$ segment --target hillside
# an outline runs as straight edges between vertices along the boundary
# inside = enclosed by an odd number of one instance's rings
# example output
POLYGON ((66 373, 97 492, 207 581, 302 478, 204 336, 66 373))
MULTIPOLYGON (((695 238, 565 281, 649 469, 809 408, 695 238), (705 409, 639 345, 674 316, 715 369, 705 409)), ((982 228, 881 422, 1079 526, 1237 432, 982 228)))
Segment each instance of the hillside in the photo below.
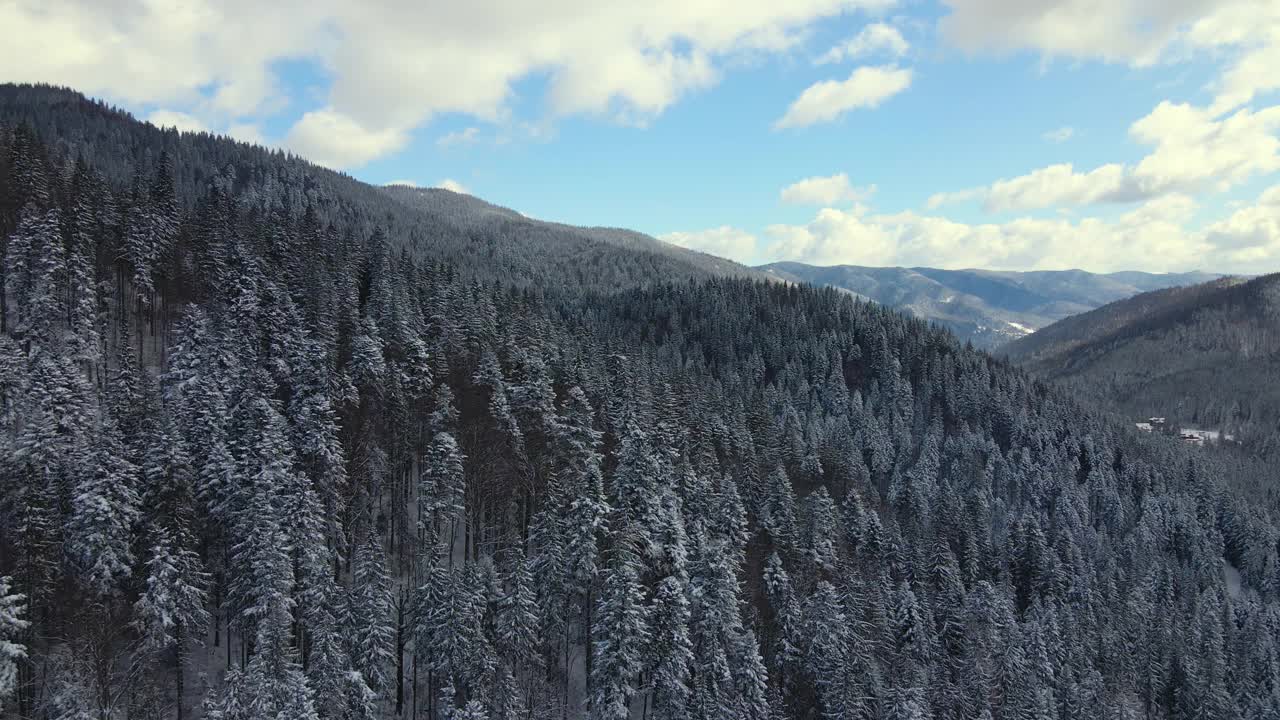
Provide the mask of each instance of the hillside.
POLYGON ((1271 718, 1280 714, 1280 563, 1276 544, 1280 494, 1273 464, 1201 452, 1149 435, 911 316, 836 290, 708 273, 700 260, 647 247, 642 236, 529 222, 467 197, 378 189, 289 157, 210 136, 161 132, 66 90, 0 86, 0 237, 4 238, 0 357, 0 713, 25 718, 277 720, 823 719, 1271 718))
POLYGON ((1247 280, 1228 278, 1195 286, 1145 293, 1059 322, 1000 349, 1011 359, 1041 377, 1067 382, 1118 407, 1121 411, 1138 419, 1158 415, 1189 426, 1220 429, 1268 453, 1276 452, 1270 437, 1280 430, 1280 337, 1280 274, 1247 280))
POLYGON ((840 288, 873 301, 900 308, 952 330, 962 340, 970 340, 978 347, 995 348, 1059 320, 1138 293, 1166 287, 1202 283, 1217 276, 1204 273, 1160 274, 1133 272, 1096 274, 1078 270, 1017 272, 977 270, 945 270, 930 268, 881 268, 850 266, 817 267, 791 261, 762 265, 759 269, 784 279, 840 288))
MULTIPOLYGON (((676 279, 698 273, 714 276, 768 278, 759 271, 722 258, 669 244, 638 232, 615 228, 581 227, 532 219, 512 210, 491 204, 473 196, 438 188, 414 188, 393 185, 382 188, 385 192, 413 208, 446 221, 469 234, 500 238, 514 246, 525 244, 548 247, 554 257, 562 257, 564 253, 584 252, 579 248, 570 247, 570 243, 588 241, 588 246, 598 253, 604 245, 632 251, 640 257, 653 256, 651 271, 644 277, 664 277, 663 273, 674 273, 666 279, 676 279)), ((625 287, 631 284, 632 280, 611 285, 625 287)), ((582 279, 581 284, 590 285, 594 282, 582 279)))
MULTIPOLYGON (((260 208, 264 212, 295 213, 308 204, 327 219, 365 235, 378 227, 393 246, 422 261, 449 260, 467 277, 498 279, 518 285, 554 290, 560 286, 618 288, 659 281, 676 281, 708 275, 759 276, 758 272, 733 262, 662 243, 636 232, 586 228, 538 221, 477 199, 445 190, 371 186, 291 155, 201 133, 180 133, 133 121, 127 114, 72 92, 41 86, 0 84, 0 125, 31 124, 62 153, 75 152, 113 187, 127 187, 136 168, 153 166, 162 152, 170 159, 176 201, 181 209, 192 212, 211 184, 223 184, 246 196, 283 197, 277 206, 260 208), (315 205, 323 197, 323 211, 315 205)), ((23 194, 20 188, 2 198, 12 204, 23 194)))

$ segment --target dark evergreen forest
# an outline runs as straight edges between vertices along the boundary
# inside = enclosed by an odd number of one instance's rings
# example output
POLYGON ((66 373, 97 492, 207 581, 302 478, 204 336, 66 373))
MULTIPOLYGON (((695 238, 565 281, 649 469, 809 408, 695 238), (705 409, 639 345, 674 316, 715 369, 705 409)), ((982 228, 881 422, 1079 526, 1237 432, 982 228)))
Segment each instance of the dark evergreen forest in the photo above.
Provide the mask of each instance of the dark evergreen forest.
POLYGON ((5 716, 54 720, 644 719, 1257 720, 1280 717, 1280 579, 1275 465, 1148 435, 920 321, 832 290, 757 280, 733 267, 634 240, 503 216, 479 223, 458 203, 430 203, 367 185, 285 154, 202 134, 162 131, 65 89, 0 85, 0 235, 4 260, 0 342, 0 696, 5 716))
POLYGON ((1234 448, 1280 465, 1280 326, 1280 273, 1251 278, 1229 278, 1194 286, 1142 294, 1063 321, 1000 349, 1031 373, 1052 380, 1113 407, 1133 421, 1159 415, 1168 419, 1168 432, 1186 426, 1219 430, 1232 438, 1234 448))

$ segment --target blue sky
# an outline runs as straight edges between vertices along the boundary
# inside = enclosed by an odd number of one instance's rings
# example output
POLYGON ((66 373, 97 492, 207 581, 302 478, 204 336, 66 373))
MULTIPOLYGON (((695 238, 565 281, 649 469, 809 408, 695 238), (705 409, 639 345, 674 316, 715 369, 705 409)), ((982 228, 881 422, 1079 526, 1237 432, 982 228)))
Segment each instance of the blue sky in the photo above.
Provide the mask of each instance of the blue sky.
POLYGON ((546 220, 634 228, 678 244, 754 263, 769 261, 958 267, 1280 271, 1280 96, 1280 4, 1270 0, 900 0, 655 0, 649 3, 487 0, 467 4, 390 0, 353 5, 332 0, 284 0, 267 10, 245 0, 133 3, 18 0, 0 5, 0 20, 18 40, 0 51, 4 79, 61 83, 112 101, 157 124, 218 132, 291 150, 372 183, 443 184, 546 220))

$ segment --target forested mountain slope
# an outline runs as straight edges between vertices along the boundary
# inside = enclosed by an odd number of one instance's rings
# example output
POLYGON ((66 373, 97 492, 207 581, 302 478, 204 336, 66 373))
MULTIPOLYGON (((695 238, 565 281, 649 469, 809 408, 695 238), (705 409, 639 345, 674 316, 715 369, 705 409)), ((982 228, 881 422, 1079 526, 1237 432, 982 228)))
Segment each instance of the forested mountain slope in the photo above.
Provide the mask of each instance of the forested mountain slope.
POLYGON ((1079 270, 1026 272, 921 268, 839 266, 821 267, 792 262, 778 262, 758 268, 782 279, 843 288, 867 299, 900 308, 950 329, 962 340, 972 341, 977 347, 993 348, 1024 336, 1055 321, 1124 298, 1153 289, 1201 283, 1217 277, 1206 273, 1159 274, 1136 272, 1097 274, 1079 270))
MULTIPOLYGON (((51 135, 49 141, 72 160, 83 159, 105 182, 130 194, 145 189, 132 187, 137 169, 154 167, 162 153, 168 156, 177 208, 190 213, 213 185, 234 189, 238 194, 262 197, 262 213, 297 214, 307 207, 356 233, 368 234, 380 229, 395 252, 404 252, 420 261, 449 260, 464 276, 499 280, 519 286, 611 288, 713 275, 760 276, 757 271, 722 259, 672 246, 636 233, 541 222, 475 199, 443 190, 412 189, 400 186, 374 187, 284 153, 200 133, 181 134, 134 121, 125 114, 66 90, 41 86, 0 84, 0 122, 12 126, 28 123, 51 135)), ((22 188, 3 198, 11 205, 24 199, 22 188)))
POLYGON ((1003 348, 1010 358, 1042 377, 1069 382, 1078 389, 1105 399, 1133 417, 1168 416, 1172 423, 1222 430, 1270 458, 1280 451, 1276 436, 1280 431, 1280 274, 1248 280, 1229 278, 1197 286, 1147 293, 1058 323, 1003 348))
MULTIPOLYGON (((595 245, 604 244, 635 251, 641 257, 652 255, 661 256, 647 274, 637 273, 636 277, 626 279, 621 285, 687 277, 700 271, 708 275, 768 278, 766 274, 725 259, 662 242, 650 236, 624 229, 580 227, 531 219, 515 211, 488 203, 472 196, 438 188, 414 188, 392 185, 382 189, 412 207, 425 210, 432 215, 446 219, 456 227, 470 234, 481 234, 502 239, 506 244, 548 248, 548 252, 563 253, 581 252, 577 248, 566 246, 567 242, 588 240, 595 245)), ((618 287, 603 283, 602 287, 618 287)))
POLYGON ((668 256, 610 243, 593 254, 511 244, 414 211, 391 194, 288 158, 210 137, 160 133, 63 91, 5 88, 0 141, 0 229, 5 303, 0 316, 0 701, 17 717, 290 719, 807 718, 1273 718, 1280 712, 1280 595, 1275 468, 1147 437, 927 324, 834 290, 684 272, 675 280, 641 274, 680 266, 668 256), (628 278, 619 289, 583 276, 628 278))

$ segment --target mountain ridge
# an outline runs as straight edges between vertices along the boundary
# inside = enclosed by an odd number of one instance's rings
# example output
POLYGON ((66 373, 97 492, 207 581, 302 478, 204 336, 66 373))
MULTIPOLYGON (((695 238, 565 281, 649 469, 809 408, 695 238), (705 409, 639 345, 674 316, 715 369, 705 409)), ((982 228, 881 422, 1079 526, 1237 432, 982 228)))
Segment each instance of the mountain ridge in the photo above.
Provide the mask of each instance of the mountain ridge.
POLYGON ((792 262, 774 262, 757 268, 783 279, 837 287, 877 302, 900 308, 950 329, 961 339, 972 341, 979 347, 993 349, 1064 318, 1140 292, 1165 286, 1195 284, 1218 276, 1198 271, 1164 274, 1124 271, 1113 273, 1092 273, 1078 269, 1057 271, 1000 271, 976 269, 951 270, 923 267, 814 266, 792 262))
POLYGON ((1133 418, 1167 416, 1174 422, 1226 432, 1266 457, 1280 452, 1280 393, 1274 379, 1280 376, 1280 273, 1251 278, 1227 277, 1199 285, 1159 290, 1134 296, 1058 322, 999 349, 1000 354, 1039 377, 1066 384, 1104 404, 1115 406, 1133 418))

